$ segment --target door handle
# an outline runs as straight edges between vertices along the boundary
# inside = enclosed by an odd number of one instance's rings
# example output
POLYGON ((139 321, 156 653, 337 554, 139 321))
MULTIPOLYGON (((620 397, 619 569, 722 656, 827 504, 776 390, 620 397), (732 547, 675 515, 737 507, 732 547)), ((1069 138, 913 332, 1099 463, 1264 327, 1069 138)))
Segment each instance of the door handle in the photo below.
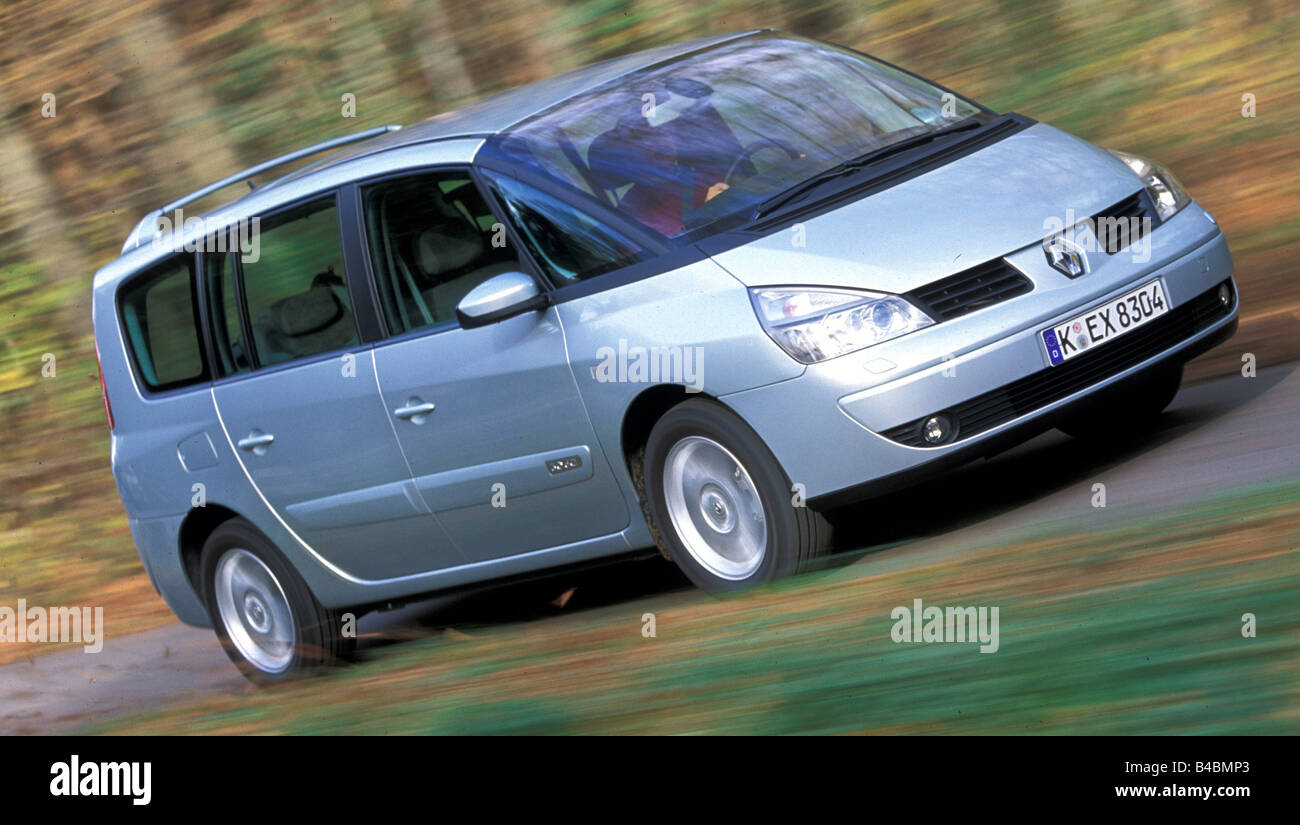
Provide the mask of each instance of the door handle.
POLYGON ((424 402, 418 397, 410 397, 404 405, 392 411, 397 418, 411 421, 416 424, 422 424, 428 415, 435 410, 435 404, 430 402, 424 402))
POLYGON ((239 440, 236 445, 242 450, 251 451, 256 455, 265 455, 267 451, 267 447, 274 442, 274 436, 268 433, 264 433, 257 429, 253 429, 248 436, 239 440))

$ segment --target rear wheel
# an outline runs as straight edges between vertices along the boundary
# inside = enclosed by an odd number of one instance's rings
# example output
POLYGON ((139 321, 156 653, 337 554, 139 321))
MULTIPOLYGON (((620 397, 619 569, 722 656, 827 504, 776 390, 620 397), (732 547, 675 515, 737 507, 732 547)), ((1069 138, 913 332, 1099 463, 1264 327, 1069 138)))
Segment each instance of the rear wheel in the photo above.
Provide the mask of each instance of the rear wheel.
POLYGON ((742 419, 716 402, 699 399, 685 402, 669 410, 654 426, 645 450, 645 489, 652 523, 673 559, 692 582, 710 592, 735 591, 801 571, 831 548, 831 527, 822 515, 794 500, 791 485, 772 453, 742 419))
POLYGON ((257 684, 268 684, 294 678, 343 658, 352 649, 353 639, 343 637, 341 613, 321 606, 300 576, 263 535, 243 519, 232 519, 217 527, 203 547, 201 563, 204 596, 216 634, 226 652, 242 674, 257 684))
POLYGON ((1175 366, 1164 366, 1135 378, 1089 402, 1058 425, 1059 429, 1075 438, 1092 440, 1119 437, 1142 432, 1151 428, 1160 414, 1172 401, 1181 385, 1183 366, 1179 364, 1175 366))

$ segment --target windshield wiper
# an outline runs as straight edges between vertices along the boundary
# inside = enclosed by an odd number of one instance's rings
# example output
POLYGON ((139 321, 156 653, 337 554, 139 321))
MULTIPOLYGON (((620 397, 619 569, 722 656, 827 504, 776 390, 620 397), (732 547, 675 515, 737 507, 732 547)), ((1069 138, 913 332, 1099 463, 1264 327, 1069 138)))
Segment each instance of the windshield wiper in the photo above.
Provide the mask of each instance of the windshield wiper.
POLYGON ((762 201, 755 209, 749 221, 753 222, 774 212, 783 206, 825 183, 852 173, 888 157, 930 142, 946 135, 979 127, 984 123, 973 118, 967 118, 957 123, 938 129, 904 138, 852 159, 833 166, 762 201))

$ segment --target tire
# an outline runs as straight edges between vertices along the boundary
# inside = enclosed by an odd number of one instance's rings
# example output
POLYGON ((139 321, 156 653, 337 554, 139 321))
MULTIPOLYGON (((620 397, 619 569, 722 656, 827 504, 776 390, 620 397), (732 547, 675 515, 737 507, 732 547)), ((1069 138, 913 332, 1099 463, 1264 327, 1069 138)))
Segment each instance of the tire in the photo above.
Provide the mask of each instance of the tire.
POLYGON ((1160 414, 1172 401, 1181 386, 1183 364, 1163 366, 1134 378, 1090 401, 1058 424, 1059 429, 1072 437, 1085 440, 1122 438, 1148 431, 1154 425, 1160 414))
POLYGON ((316 600, 305 582, 267 538, 245 520, 237 518, 221 524, 207 539, 201 554, 202 592, 215 632, 228 656, 245 677, 259 686, 295 679, 342 660, 353 651, 355 639, 343 637, 342 612, 325 608, 316 600))
POLYGON ((645 489, 652 529, 667 546, 671 558, 694 584, 711 593, 720 594, 737 591, 803 571, 831 549, 832 529, 824 517, 807 506, 795 506, 790 481, 769 449, 741 418, 717 402, 696 398, 671 408, 653 427, 644 453, 645 489))

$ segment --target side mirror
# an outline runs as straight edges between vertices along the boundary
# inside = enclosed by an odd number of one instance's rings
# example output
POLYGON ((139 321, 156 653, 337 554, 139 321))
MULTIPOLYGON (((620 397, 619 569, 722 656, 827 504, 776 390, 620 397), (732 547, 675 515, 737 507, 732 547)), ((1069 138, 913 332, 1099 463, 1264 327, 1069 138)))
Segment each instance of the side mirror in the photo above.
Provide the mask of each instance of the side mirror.
POLYGON ((479 327, 500 321, 513 316, 544 308, 549 302, 548 296, 540 291, 534 278, 522 272, 510 271, 492 277, 475 287, 461 299, 456 310, 458 320, 462 328, 479 327))

